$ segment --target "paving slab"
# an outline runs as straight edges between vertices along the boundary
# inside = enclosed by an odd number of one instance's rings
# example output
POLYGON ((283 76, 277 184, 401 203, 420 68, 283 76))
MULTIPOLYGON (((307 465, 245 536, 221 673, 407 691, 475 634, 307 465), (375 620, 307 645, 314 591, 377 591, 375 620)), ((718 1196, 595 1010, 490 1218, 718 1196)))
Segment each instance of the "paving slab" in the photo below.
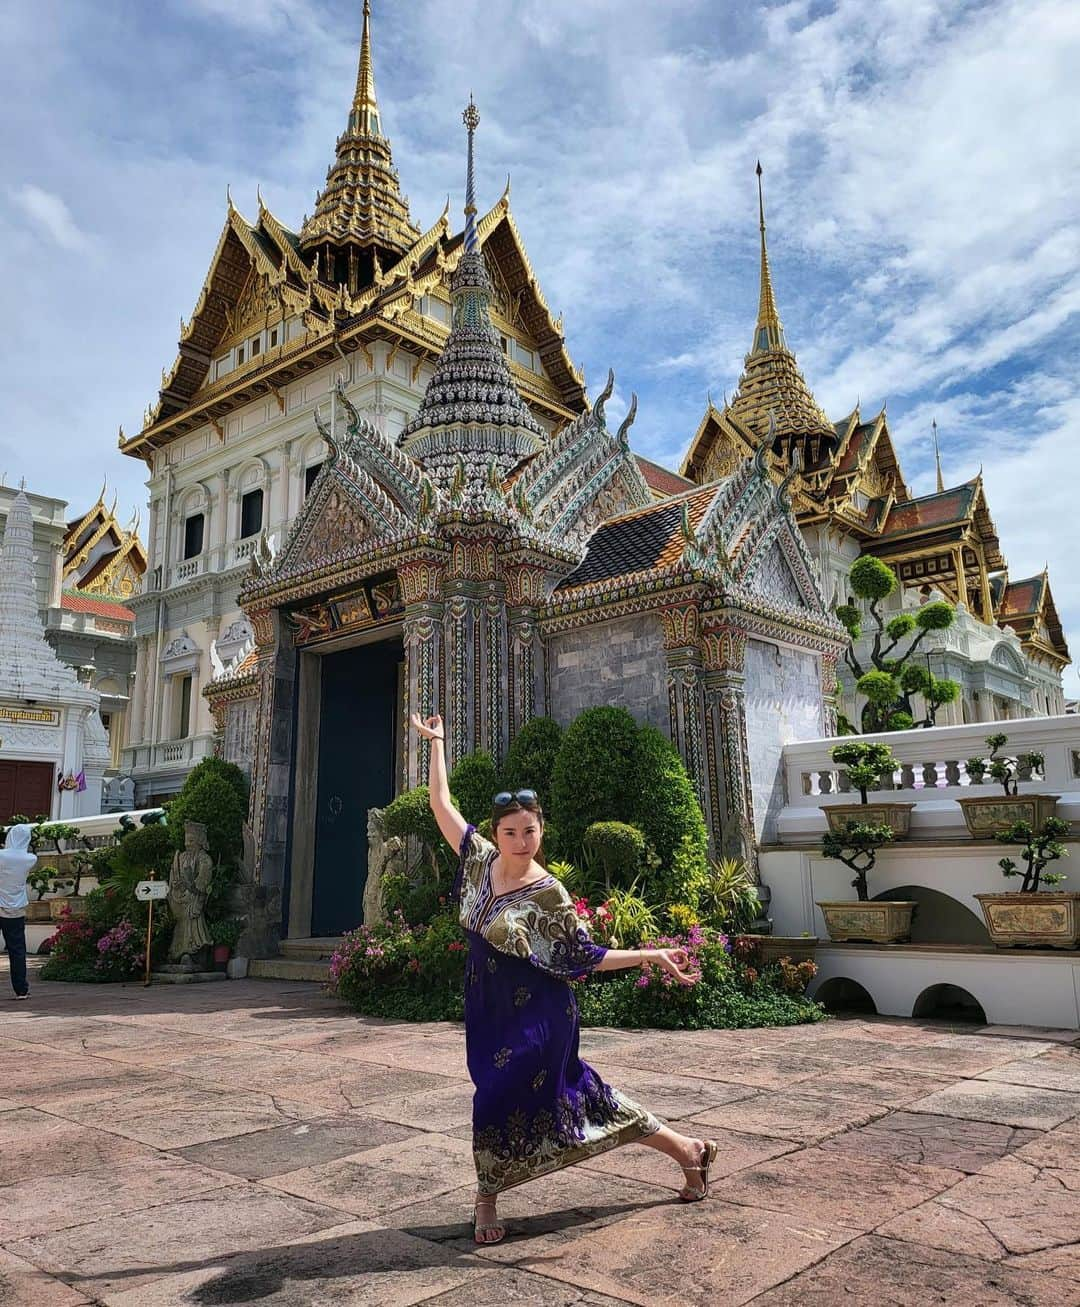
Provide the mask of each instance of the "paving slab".
POLYGON ((165 1275, 131 1290, 104 1293, 102 1301, 110 1307, 191 1307, 195 1304, 227 1304, 258 1303, 262 1307, 324 1307, 328 1303, 354 1304, 358 1307, 407 1307, 436 1299, 446 1290, 467 1291, 490 1272, 473 1258, 437 1248, 425 1241, 366 1222, 353 1222, 332 1231, 266 1248, 256 1248, 227 1259, 217 1258, 198 1268, 165 1275))
POLYGON ((991 1164, 939 1196, 882 1225, 879 1233, 955 1252, 970 1253, 992 1260, 1080 1243, 1080 1173, 1071 1172, 1072 1183, 1062 1182, 1066 1173, 1022 1160, 1015 1154, 991 1164))
POLYGON ((906 1109, 911 1112, 962 1117, 1036 1129, 1050 1129, 1080 1113, 1080 1093, 980 1079, 971 1079, 954 1084, 908 1104, 906 1109))
POLYGON ((255 1180, 322 1164, 372 1148, 409 1138, 419 1132, 411 1128, 360 1114, 351 1114, 293 1123, 266 1130, 222 1138, 176 1150, 176 1155, 233 1176, 255 1180))
MULTIPOLYGON (((582 1168, 641 1182, 677 1191, 683 1186, 685 1177, 673 1160, 653 1148, 637 1144, 608 1152, 590 1161, 579 1164, 582 1168)), ((718 1154, 710 1172, 711 1184, 718 1184, 726 1178, 756 1164, 795 1150, 800 1146, 795 1141, 770 1138, 711 1127, 705 1132, 718 1143, 718 1154)))
POLYGON ((200 1270, 213 1259, 250 1249, 273 1247, 346 1222, 340 1211, 286 1195, 240 1185, 126 1215, 121 1219, 110 1216, 68 1229, 9 1242, 9 1250, 95 1299, 121 1290, 153 1283, 168 1275, 186 1270, 200 1270))
POLYGON ((868 1232, 889 1218, 951 1188, 965 1178, 961 1171, 813 1148, 804 1149, 743 1170, 728 1179, 721 1190, 724 1201, 799 1215, 812 1211, 816 1220, 868 1232))
POLYGON ((872 1304, 876 1307, 926 1307, 930 1304, 968 1303, 983 1307, 1076 1307, 1080 1302, 1080 1286, 1069 1285, 1053 1275, 1032 1272, 898 1240, 867 1235, 852 1241, 807 1271, 755 1299, 754 1307, 835 1307, 837 1303, 872 1304))
POLYGON ((157 1156, 156 1150, 129 1139, 31 1108, 20 1107, 0 1114, 0 1185, 21 1184, 52 1175, 73 1175, 84 1170, 99 1170, 121 1166, 138 1159, 148 1160, 157 1156))
POLYGON ((79 1307, 93 1302, 93 1300, 28 1262, 0 1248, 0 1302, 5 1307, 79 1307))
POLYGON ((817 1143, 835 1133, 864 1125, 886 1113, 885 1108, 844 1099, 804 1093, 797 1091, 764 1091, 694 1116, 683 1123, 684 1130, 692 1127, 696 1133, 711 1126, 743 1132, 796 1140, 803 1143, 817 1143))
POLYGON ((1041 1137, 1043 1132, 995 1123, 951 1117, 896 1111, 888 1114, 866 1126, 833 1136, 819 1146, 824 1150, 841 1152, 975 1173, 1002 1157, 1041 1137))
POLYGON ((1041 1056, 1036 1058, 1010 1062, 981 1074, 977 1079, 1059 1090, 1080 1094, 1080 1057, 1071 1056, 1066 1059, 1041 1056))
POLYGON ((689 1307, 720 1303, 737 1307, 814 1264, 856 1236, 856 1232, 817 1221, 730 1204, 715 1198, 692 1204, 667 1204, 640 1212, 567 1242, 535 1260, 527 1256, 518 1264, 584 1288, 646 1307, 689 1307))

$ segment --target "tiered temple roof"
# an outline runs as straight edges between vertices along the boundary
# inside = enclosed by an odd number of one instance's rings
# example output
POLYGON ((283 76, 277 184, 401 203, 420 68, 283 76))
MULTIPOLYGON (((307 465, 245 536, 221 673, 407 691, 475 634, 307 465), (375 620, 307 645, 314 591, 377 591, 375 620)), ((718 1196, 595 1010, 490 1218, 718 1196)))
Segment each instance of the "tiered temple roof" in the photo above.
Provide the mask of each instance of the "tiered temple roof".
POLYGON ((65 593, 64 607, 71 607, 66 601, 67 593, 74 592, 116 600, 128 599, 139 591, 147 565, 146 553, 138 534, 139 521, 137 512, 127 527, 122 527, 115 515, 115 498, 111 509, 105 506, 105 486, 96 501, 80 518, 68 523, 64 539, 63 585, 65 593))
POLYGON ((736 395, 719 410, 709 403, 681 468, 683 476, 701 485, 727 477, 740 462, 764 448, 774 481, 792 476, 791 495, 802 526, 823 524, 855 539, 863 551, 881 557, 894 567, 903 585, 924 589, 934 587, 987 622, 1014 626, 1032 657, 1066 663, 1069 656, 1044 575, 1015 585, 1008 584, 1005 561, 986 500, 981 475, 957 487, 945 488, 934 426, 938 489, 931 495, 911 497, 890 438, 885 410, 865 421, 857 405, 845 419, 831 424, 810 391, 787 344, 776 304, 766 242, 761 170, 758 164, 760 251, 760 295, 754 339, 736 395))

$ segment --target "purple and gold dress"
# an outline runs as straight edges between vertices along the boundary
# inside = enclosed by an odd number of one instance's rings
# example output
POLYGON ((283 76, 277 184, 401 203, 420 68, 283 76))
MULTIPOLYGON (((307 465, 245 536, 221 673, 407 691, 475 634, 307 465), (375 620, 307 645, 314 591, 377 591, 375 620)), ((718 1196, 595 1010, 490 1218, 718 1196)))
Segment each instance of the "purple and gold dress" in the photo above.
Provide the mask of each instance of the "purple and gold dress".
POLYGON ((608 951, 592 942, 563 886, 551 876, 503 895, 494 894, 490 869, 498 850, 469 826, 463 838, 455 892, 470 945, 465 974, 465 1020, 468 1070, 475 1087, 473 1107, 473 1147, 480 1194, 492 1194, 654 1133, 662 1124, 651 1113, 604 1082, 578 1055, 579 1024, 576 1000, 568 980, 588 976, 608 951))

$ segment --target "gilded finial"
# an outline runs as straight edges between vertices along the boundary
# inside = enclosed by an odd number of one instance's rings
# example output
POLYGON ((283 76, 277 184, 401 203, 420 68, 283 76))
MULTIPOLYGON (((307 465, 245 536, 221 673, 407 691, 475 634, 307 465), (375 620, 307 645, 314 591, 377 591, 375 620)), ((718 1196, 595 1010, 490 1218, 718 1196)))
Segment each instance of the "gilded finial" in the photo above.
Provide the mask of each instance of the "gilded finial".
POLYGON ((470 100, 462 116, 468 135, 468 150, 465 217, 464 249, 466 253, 476 253, 479 247, 476 225, 475 183, 474 172, 474 135, 481 119, 470 92, 470 100))
POLYGON ((772 284, 767 251, 762 179, 763 170, 759 160, 756 165, 759 200, 760 258, 760 287, 758 316, 753 347, 753 353, 773 349, 786 349, 782 325, 777 308, 772 284))
POLYGON ((227 193, 227 207, 230 215, 235 209, 231 194, 231 185, 227 183, 226 191, 227 193))
POLYGON ((940 493, 945 490, 942 471, 937 425, 936 418, 932 420, 932 434, 936 466, 937 492, 940 493))
POLYGON ((370 21, 371 9, 369 0, 364 0, 363 11, 363 27, 357 79, 349 127, 356 134, 381 136, 381 125, 376 96, 371 48, 370 21))

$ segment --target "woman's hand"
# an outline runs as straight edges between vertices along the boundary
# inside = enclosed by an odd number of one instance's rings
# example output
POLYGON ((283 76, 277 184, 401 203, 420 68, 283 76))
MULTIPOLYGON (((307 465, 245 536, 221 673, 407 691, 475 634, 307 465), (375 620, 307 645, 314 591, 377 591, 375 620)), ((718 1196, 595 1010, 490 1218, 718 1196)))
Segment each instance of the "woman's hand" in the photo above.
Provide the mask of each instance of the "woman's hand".
POLYGON ((431 740, 440 739, 445 740, 445 731, 442 717, 436 714, 424 719, 417 713, 412 713, 411 722, 418 734, 424 738, 431 740))
POLYGON ((700 976, 687 970, 690 960, 687 951, 680 948, 674 949, 645 949, 642 960, 644 965, 654 965, 670 974, 683 984, 691 985, 696 983, 700 976))

